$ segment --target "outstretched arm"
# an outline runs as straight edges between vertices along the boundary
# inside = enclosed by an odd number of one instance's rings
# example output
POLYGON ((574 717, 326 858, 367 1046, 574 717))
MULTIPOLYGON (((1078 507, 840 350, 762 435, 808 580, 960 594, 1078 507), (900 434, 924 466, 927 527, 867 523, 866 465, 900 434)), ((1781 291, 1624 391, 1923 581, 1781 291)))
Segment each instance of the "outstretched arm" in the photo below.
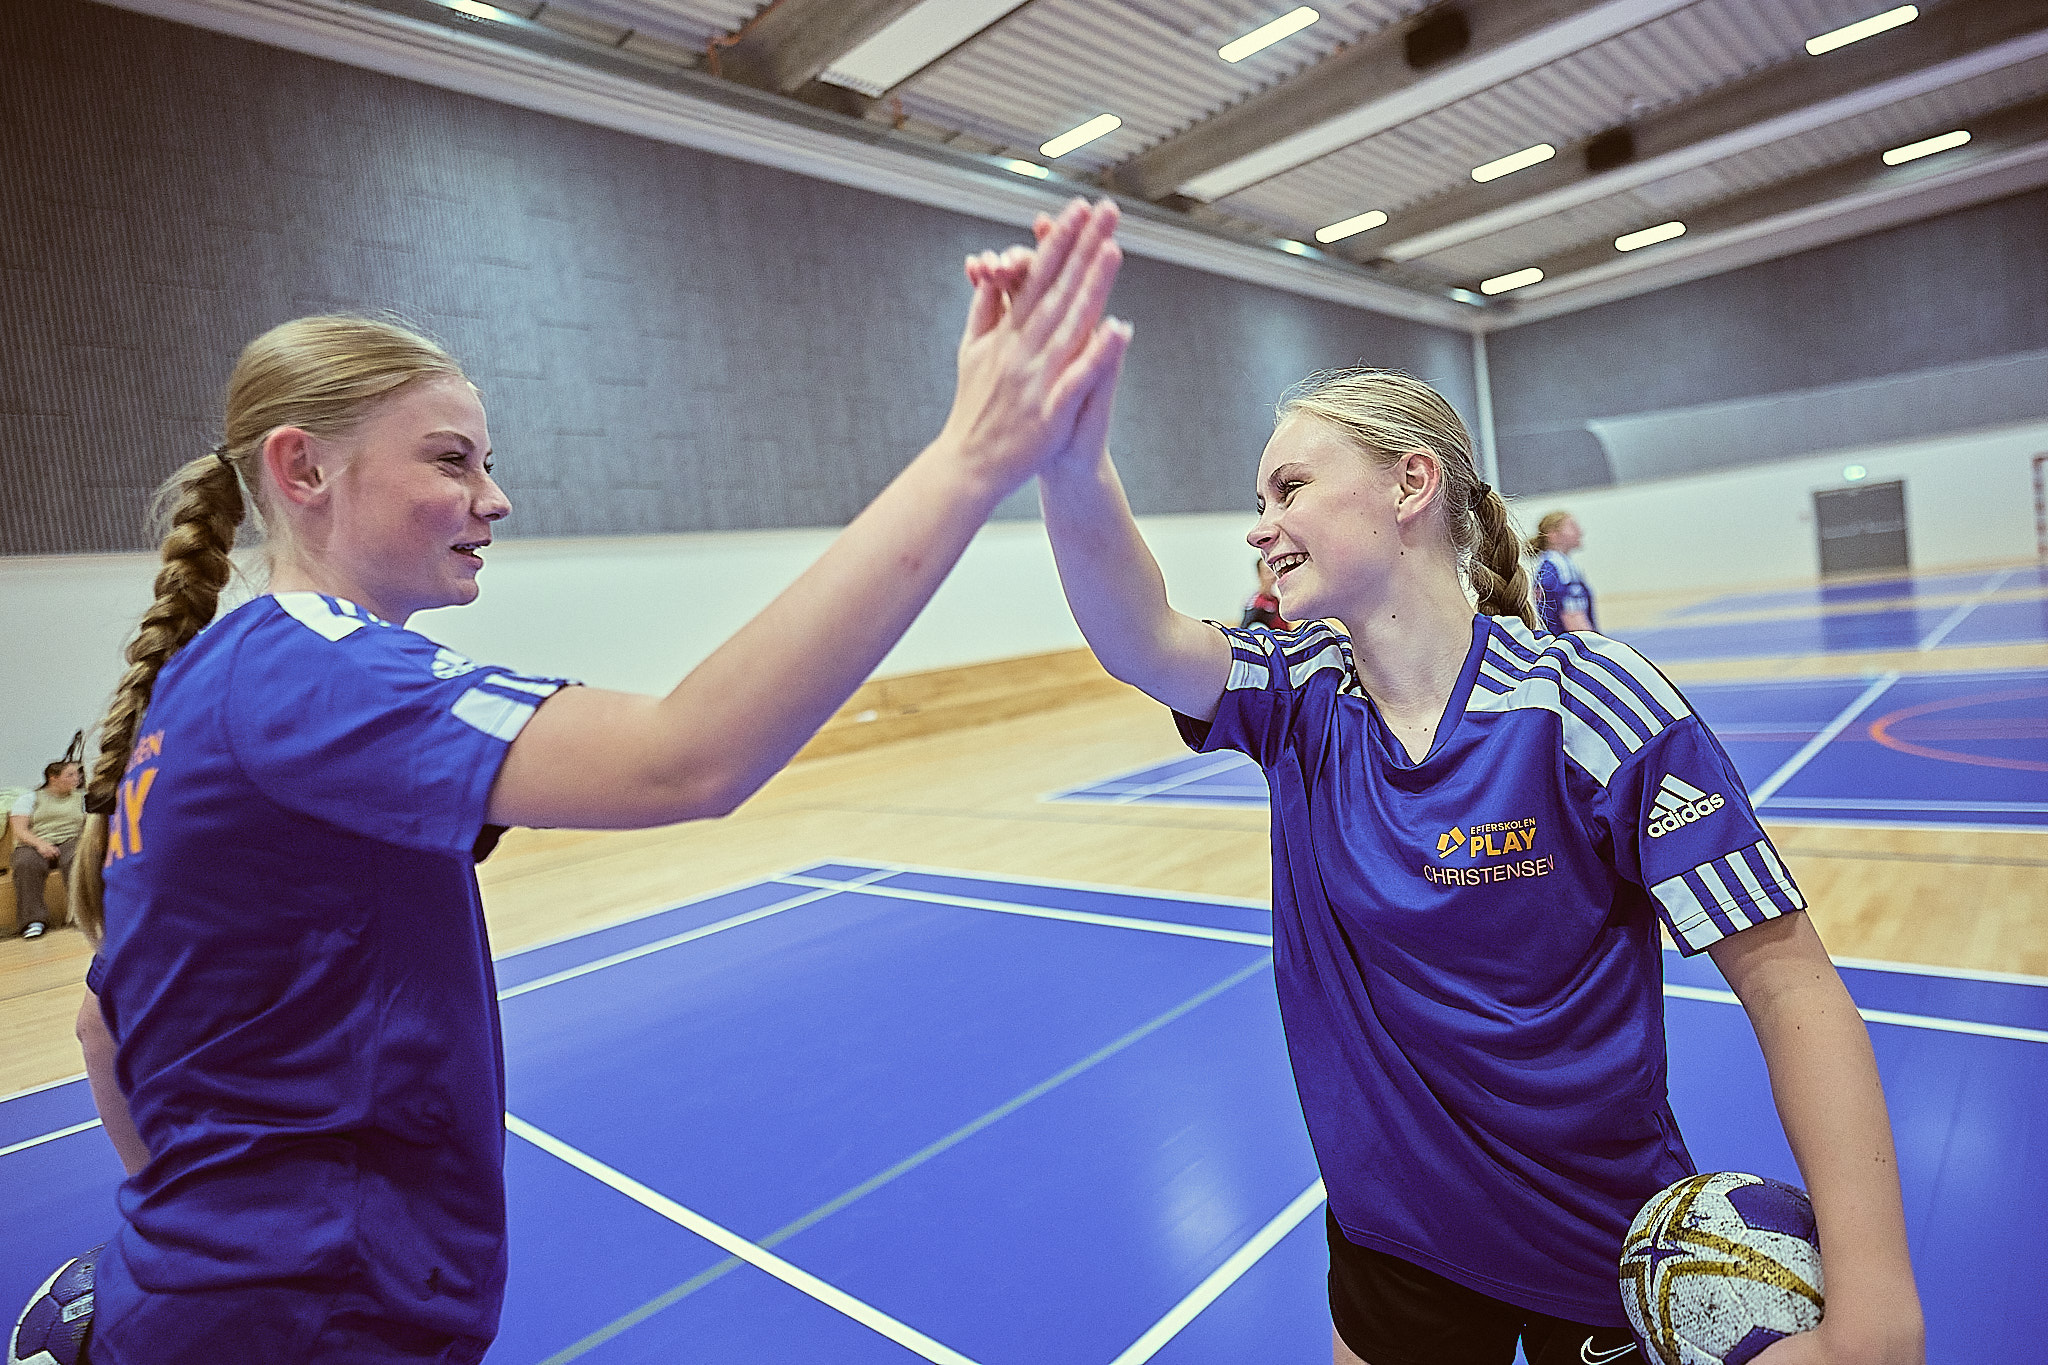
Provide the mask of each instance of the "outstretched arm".
POLYGON ((1039 468, 1042 511, 1067 601, 1089 645, 1107 671, 1181 713, 1205 721, 1213 718, 1229 675, 1231 654, 1228 642, 1214 627, 1172 609, 1158 564, 1139 532, 1107 446, 1107 434, 1121 362, 1121 349, 1112 362, 1092 374, 1068 445, 1039 468))
POLYGON ((1785 1132, 1813 1203, 1822 1245, 1826 1303, 1820 1327, 1773 1345, 1757 1357, 1757 1365, 1924 1365, 1924 1329, 1908 1253, 1895 1153, 1883 1094, 1866 1028, 1806 914, 1793 913, 1722 939, 1708 951, 1742 1003, 1755 1029, 1785 1132))
POLYGON ((583 688, 565 688, 543 705, 514 742, 493 789, 488 819, 497 824, 639 827, 727 813, 782 767, 884 657, 935 591, 995 505, 1067 440, 1091 374, 1113 365, 1123 334, 1100 319, 1121 258, 1113 239, 1115 207, 1070 203, 1039 250, 1037 264, 1013 295, 990 278, 977 286, 959 353, 959 377, 953 409, 941 433, 798 580, 666 696, 658 698, 583 688))

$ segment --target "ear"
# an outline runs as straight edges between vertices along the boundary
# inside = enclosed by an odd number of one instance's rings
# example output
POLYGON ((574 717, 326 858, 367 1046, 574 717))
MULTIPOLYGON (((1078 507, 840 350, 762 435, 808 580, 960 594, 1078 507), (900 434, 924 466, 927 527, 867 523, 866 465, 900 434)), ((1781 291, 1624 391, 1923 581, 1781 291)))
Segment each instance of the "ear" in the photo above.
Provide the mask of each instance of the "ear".
POLYGON ((284 427, 274 431, 266 438, 261 451, 261 461, 273 488, 290 504, 300 507, 310 507, 325 499, 330 483, 321 462, 318 441, 302 428, 284 427))
POLYGON ((1395 515, 1398 523, 1406 525, 1422 515, 1435 501, 1442 485, 1441 469, 1437 458, 1433 453, 1418 448, 1405 454, 1394 467, 1395 483, 1395 515))

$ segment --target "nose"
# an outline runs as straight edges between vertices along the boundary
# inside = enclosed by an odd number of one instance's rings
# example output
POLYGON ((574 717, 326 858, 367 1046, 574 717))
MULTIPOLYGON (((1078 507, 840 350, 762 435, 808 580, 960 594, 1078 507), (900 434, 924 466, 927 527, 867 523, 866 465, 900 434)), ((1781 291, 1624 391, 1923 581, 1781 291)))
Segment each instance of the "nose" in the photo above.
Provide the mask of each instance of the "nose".
POLYGON ((479 517, 488 522, 495 522, 508 516, 511 510, 511 504, 502 489, 488 473, 484 478, 484 485, 476 510, 479 517))
POLYGON ((1277 538, 1277 527, 1272 524, 1270 513, 1262 515, 1245 537, 1248 543, 1263 554, 1267 551, 1277 538))

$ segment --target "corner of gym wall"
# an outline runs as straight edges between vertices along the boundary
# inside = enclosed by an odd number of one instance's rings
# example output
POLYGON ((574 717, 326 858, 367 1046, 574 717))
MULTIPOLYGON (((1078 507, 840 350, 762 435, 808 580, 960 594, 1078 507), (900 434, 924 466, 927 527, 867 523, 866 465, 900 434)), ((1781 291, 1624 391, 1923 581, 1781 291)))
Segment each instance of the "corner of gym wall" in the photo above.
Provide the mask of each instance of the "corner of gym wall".
MULTIPOLYGON (((436 336, 464 360, 485 394, 517 535, 564 537, 842 525, 937 431, 951 397, 964 253, 1017 236, 986 221, 419 84, 79 0, 11 0, 0 12, 8 82, 0 113, 0 322, 10 357, 0 378, 0 555, 43 555, 145 548, 147 496, 170 471, 217 440, 221 390, 241 344, 280 320, 321 311, 394 312, 436 336)), ((1113 433, 1136 509, 1146 514, 1247 508, 1253 464, 1280 389, 1316 368, 1362 363, 1404 368, 1436 382, 1469 417, 1475 407, 1467 339, 1455 333, 1147 259, 1129 260, 1112 309, 1138 324, 1113 433)), ((1020 495, 1002 514, 1030 516, 1035 504, 1020 495)))
POLYGON ((2037 190, 1488 336, 1488 352, 1503 485, 1521 496, 1617 486, 2048 419, 2048 190, 2037 190))

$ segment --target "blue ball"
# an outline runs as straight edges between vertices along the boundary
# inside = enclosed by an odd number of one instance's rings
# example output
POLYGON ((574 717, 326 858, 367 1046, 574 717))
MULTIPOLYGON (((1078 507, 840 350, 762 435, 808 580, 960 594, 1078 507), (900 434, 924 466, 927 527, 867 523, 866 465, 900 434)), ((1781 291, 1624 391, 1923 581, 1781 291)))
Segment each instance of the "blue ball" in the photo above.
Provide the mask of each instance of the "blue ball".
POLYGON ((1696 1175, 1675 1183, 1649 1201, 1633 1222, 1624 1241, 1620 1269, 1623 1306, 1646 1357, 1663 1365, 1745 1365, 1772 1343, 1818 1325, 1824 1305, 1824 1287, 1815 1219, 1807 1196, 1797 1188, 1750 1173, 1721 1172, 1696 1175))
POLYGON ((86 1365, 94 1302, 94 1272, 103 1244, 60 1266, 33 1295, 19 1317, 9 1343, 7 1365, 86 1365))

